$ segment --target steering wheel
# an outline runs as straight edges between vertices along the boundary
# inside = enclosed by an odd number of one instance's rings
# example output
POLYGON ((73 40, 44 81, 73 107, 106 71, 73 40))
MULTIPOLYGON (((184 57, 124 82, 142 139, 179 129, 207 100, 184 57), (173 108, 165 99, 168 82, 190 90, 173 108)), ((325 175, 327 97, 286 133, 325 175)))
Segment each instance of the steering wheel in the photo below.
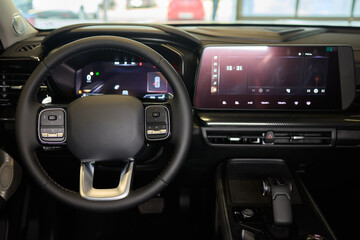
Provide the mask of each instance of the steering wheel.
POLYGON ((148 200, 164 189, 174 177, 179 170, 186 157, 190 144, 192 132, 192 118, 191 103, 185 86, 181 78, 169 63, 159 54, 145 45, 134 40, 112 36, 95 36, 74 41, 50 53, 38 66, 27 81, 23 88, 18 102, 16 116, 16 135, 19 152, 24 163, 31 174, 40 186, 56 198, 75 207, 90 210, 105 211, 122 210, 134 207, 148 200), (83 54, 100 50, 129 52, 147 60, 163 74, 173 89, 174 97, 166 102, 170 108, 163 104, 154 104, 146 107, 139 99, 131 96, 115 95, 106 95, 90 96, 76 99, 66 106, 58 104, 42 104, 37 101, 36 95, 41 84, 44 80, 56 67, 70 59, 81 58, 83 54), (80 168, 80 188, 78 193, 65 188, 57 183, 45 172, 36 156, 36 149, 46 144, 66 144, 71 153, 79 160, 80 168), (148 141, 158 140, 169 135, 171 130, 171 140, 174 144, 173 154, 167 165, 155 179, 144 187, 135 190, 131 189, 131 182, 136 156, 148 141), (118 187, 109 189, 98 189, 93 187, 95 164, 107 160, 121 162, 123 166, 118 187))

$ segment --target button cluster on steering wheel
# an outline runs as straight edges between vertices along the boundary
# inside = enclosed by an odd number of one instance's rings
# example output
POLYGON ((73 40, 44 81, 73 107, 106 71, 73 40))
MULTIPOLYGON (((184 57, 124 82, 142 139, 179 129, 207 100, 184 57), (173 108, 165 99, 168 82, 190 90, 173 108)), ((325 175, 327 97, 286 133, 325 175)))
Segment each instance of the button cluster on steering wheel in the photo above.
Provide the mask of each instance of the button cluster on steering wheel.
POLYGON ((148 140, 163 140, 165 139, 169 136, 170 132, 170 128, 169 111, 167 107, 160 105, 151 105, 146 108, 145 111, 146 122, 145 135, 148 140))
POLYGON ((41 111, 39 115, 39 119, 38 123, 39 125, 38 129, 39 133, 39 137, 42 143, 63 143, 65 140, 66 131, 65 130, 65 119, 66 121, 65 114, 66 114, 64 110, 59 108, 55 108, 53 109, 45 109, 41 111))

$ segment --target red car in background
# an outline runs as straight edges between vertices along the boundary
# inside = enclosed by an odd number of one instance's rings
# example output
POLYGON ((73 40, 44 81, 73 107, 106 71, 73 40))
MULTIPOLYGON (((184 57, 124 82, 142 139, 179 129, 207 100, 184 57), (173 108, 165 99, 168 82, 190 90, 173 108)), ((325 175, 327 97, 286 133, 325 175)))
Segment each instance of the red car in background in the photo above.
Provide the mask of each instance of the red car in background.
POLYGON ((203 20, 205 14, 203 5, 202 0, 171 0, 168 7, 168 12, 167 14, 168 20, 203 20))

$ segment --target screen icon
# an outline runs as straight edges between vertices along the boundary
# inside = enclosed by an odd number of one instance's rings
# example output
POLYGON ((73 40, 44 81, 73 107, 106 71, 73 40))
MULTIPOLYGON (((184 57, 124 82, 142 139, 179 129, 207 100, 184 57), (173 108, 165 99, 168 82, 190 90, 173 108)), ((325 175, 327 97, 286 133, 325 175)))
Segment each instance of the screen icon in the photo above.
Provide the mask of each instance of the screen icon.
POLYGON ((150 92, 155 92, 164 93, 168 91, 167 86, 168 84, 166 80, 160 72, 149 72, 147 76, 147 91, 150 92))
POLYGON ((160 88, 160 77, 158 76, 157 75, 154 79, 153 87, 154 86, 156 88, 160 88))
POLYGON ((211 93, 217 93, 217 87, 213 87, 215 86, 211 87, 211 93))

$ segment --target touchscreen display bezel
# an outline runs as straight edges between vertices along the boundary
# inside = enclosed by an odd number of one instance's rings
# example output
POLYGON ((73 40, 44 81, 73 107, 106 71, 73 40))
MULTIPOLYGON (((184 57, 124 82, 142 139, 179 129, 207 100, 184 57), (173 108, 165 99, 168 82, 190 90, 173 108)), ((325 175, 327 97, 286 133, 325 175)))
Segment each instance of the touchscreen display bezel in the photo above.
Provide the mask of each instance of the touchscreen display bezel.
MULTIPOLYGON (((333 111, 344 110, 350 105, 353 100, 355 92, 355 84, 352 48, 350 46, 338 45, 233 45, 209 45, 204 47, 201 57, 196 79, 194 98, 194 105, 196 109, 205 110, 298 110, 333 111), (322 57, 328 66, 325 80, 323 79, 324 84, 318 88, 313 87, 291 88, 286 87, 282 88, 268 88, 260 86, 254 86, 250 88, 250 84, 240 91, 231 89, 231 81, 236 80, 222 79, 223 83, 227 81, 230 86, 227 86, 227 92, 225 94, 218 89, 214 88, 215 94, 213 94, 214 81, 211 76, 214 70, 214 52, 219 52, 215 55, 220 58, 229 55, 246 58, 253 53, 260 56, 259 50, 270 50, 274 52, 278 52, 278 56, 288 56, 293 57, 297 56, 309 59, 322 57), (238 56, 239 53, 247 53, 247 56, 238 56)), ((238 70, 238 77, 241 70, 246 70, 242 64, 225 64, 218 68, 220 74, 226 75, 224 68, 225 66, 234 71, 238 70)), ((256 67, 256 60, 251 64, 256 67)), ((300 74, 308 74, 305 70, 300 74)), ((221 77, 217 78, 221 81, 221 77)))

